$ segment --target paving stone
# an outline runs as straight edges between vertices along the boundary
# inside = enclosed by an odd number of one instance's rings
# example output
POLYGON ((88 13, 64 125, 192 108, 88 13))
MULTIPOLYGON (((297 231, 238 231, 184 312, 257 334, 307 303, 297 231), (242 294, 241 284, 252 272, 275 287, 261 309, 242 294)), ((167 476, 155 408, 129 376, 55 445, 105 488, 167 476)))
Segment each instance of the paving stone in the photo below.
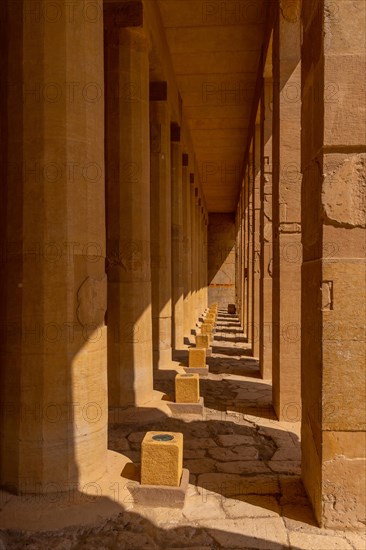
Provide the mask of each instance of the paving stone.
POLYGON ((345 535, 345 539, 349 542, 350 542, 354 549, 355 550, 365 550, 366 548, 366 533, 350 532, 346 532, 345 535))
POLYGON ((203 458, 206 454, 206 450, 202 449, 184 449, 183 452, 183 456, 184 460, 187 459, 203 458))
POLYGON ((215 460, 208 458, 199 458, 197 459, 184 460, 184 466, 193 474, 199 474, 211 472, 215 470, 215 460))
POLYGON ((198 494, 186 500, 186 504, 183 510, 183 514, 188 520, 192 521, 196 521, 205 519, 216 518, 224 518, 226 517, 225 513, 223 509, 219 498, 212 498, 208 499, 204 502, 201 494, 198 494))
POLYGON ((228 435, 219 435, 217 438, 219 445, 226 447, 238 446, 245 445, 252 445, 256 442, 255 441, 254 437, 244 435, 236 434, 228 435))
POLYGON ((253 461, 249 460, 247 461, 218 462, 216 462, 216 468, 218 472, 240 474, 262 474, 271 473, 271 471, 264 461, 253 461))
POLYGON ((176 525, 182 522, 183 518, 183 510, 179 509, 160 507, 149 507, 138 505, 133 506, 133 513, 139 515, 144 518, 148 520, 155 525, 159 527, 163 523, 165 524, 176 525))
POLYGON ((212 492, 223 495, 225 497, 232 498, 236 496, 240 497, 241 495, 252 494, 262 495, 266 494, 271 495, 278 494, 280 489, 277 477, 260 475, 256 476, 242 476, 233 474, 217 473, 206 473, 198 476, 197 485, 199 492, 205 494, 212 492))
POLYGON ((240 518, 249 517, 253 518, 258 517, 276 517, 280 515, 281 510, 275 497, 269 496, 246 495, 245 500, 225 499, 223 500, 222 507, 229 518, 240 518))
POLYGON ((258 450, 254 447, 239 446, 233 449, 219 447, 212 449, 208 450, 209 455, 216 460, 221 461, 225 461, 246 460, 253 460, 258 458, 258 450))
POLYGON ((217 447, 217 445, 213 439, 209 438, 200 438, 198 437, 194 439, 185 439, 184 442, 184 449, 205 449, 215 447, 217 447))
POLYGON ((298 475, 302 474, 301 473, 301 462, 297 461, 277 461, 269 460, 268 465, 271 471, 278 473, 298 475))
POLYGON ((288 548, 286 531, 281 518, 256 518, 254 522, 252 518, 243 518, 236 520, 232 519, 220 520, 208 520, 204 522, 205 527, 210 527, 209 533, 223 548, 234 549, 244 549, 248 548, 262 550, 279 550, 283 548, 288 548))
MULTIPOLYGON (((213 539, 207 530, 203 530, 202 528, 197 528, 197 526, 185 525, 179 526, 173 529, 164 529, 165 525, 161 523, 161 528, 157 536, 157 541, 163 549, 170 546, 175 547, 192 548, 201 546, 205 547, 214 548, 213 539)), ((214 522, 219 520, 210 520, 214 522)), ((225 521, 224 519, 219 521, 225 521)))
POLYGON ((318 535, 299 532, 289 532, 289 539, 291 546, 297 550, 353 550, 352 546, 347 541, 345 537, 341 535, 339 537, 318 535))
POLYGON ((291 447, 287 447, 281 448, 276 451, 272 457, 272 461, 300 461, 301 459, 301 451, 300 446, 297 446, 291 445, 291 447))

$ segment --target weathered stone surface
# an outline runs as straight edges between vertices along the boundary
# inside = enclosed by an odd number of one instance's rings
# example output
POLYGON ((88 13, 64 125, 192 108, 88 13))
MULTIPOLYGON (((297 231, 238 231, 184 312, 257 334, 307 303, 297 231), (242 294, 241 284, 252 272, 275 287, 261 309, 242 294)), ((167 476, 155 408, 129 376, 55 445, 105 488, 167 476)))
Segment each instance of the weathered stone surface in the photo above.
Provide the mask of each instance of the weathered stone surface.
POLYGON ((189 351, 189 367, 192 368, 205 368, 206 366, 206 353, 205 349, 194 348, 190 348, 189 351))
POLYGON ((211 457, 219 461, 223 461, 246 460, 255 460, 258 456, 258 450, 254 447, 241 446, 231 449, 218 447, 217 449, 209 449, 209 453, 211 457))
POLYGON ((231 434, 233 435, 230 434, 226 435, 220 435, 217 437, 218 443, 222 446, 227 447, 245 445, 250 446, 254 444, 254 438, 250 436, 231 434))
POLYGON ((198 475, 198 481, 199 491, 204 495, 210 492, 217 493, 229 498, 238 497, 249 494, 255 494, 259 495, 270 494, 277 494, 279 491, 279 486, 276 478, 261 476, 258 475, 249 477, 232 474, 213 473, 198 475))
POLYGON ((265 548, 269 550, 278 550, 278 546, 287 546, 287 538, 285 529, 281 518, 270 518, 255 518, 255 521, 251 518, 242 518, 239 520, 232 519, 220 520, 209 520, 205 522, 206 527, 211 528, 210 533, 215 540, 225 548, 236 549, 251 548, 261 550, 265 548))
POLYGON ((177 374, 175 378, 175 399, 176 403, 198 403, 200 398, 199 379, 199 374, 177 374))
POLYGON ((146 433, 141 445, 141 485, 154 485, 156 486, 163 485, 175 487, 179 487, 182 475, 183 455, 183 436, 181 433, 169 432, 159 432, 151 431, 146 433), (161 439, 154 440, 159 437, 161 439))
POLYGON ((202 495, 197 495, 188 499, 184 508, 183 514, 188 520, 193 521, 215 518, 221 519, 225 519, 225 513, 221 505, 220 499, 216 498, 209 498, 206 502, 202 502, 202 495))
POLYGON ((366 165, 366 154, 357 154, 344 157, 340 155, 331 157, 328 155, 327 160, 328 166, 325 166, 324 178, 322 196, 322 204, 326 223, 342 226, 350 228, 355 227, 366 227, 366 177, 365 173, 366 165), (348 193, 344 193, 346 187, 348 193))
POLYGON ((318 548, 324 550, 352 550, 352 546, 349 544, 345 538, 337 538, 330 536, 323 536, 314 534, 310 534, 298 532, 289 533, 289 540, 291 545, 296 548, 300 548, 304 550, 313 550, 314 548, 318 548))
POLYGON ((193 474, 199 474, 208 473, 213 471, 215 467, 215 460, 208 458, 197 458, 195 459, 184 460, 184 464, 189 470, 193 474))
POLYGON ((265 474, 275 470, 270 469, 265 462, 257 460, 258 461, 248 460, 241 460, 237 461, 221 462, 216 462, 216 468, 218 472, 226 473, 241 474, 265 474))
POLYGON ((262 517, 278 517, 280 514, 280 508, 275 497, 269 496, 262 496, 246 495, 244 500, 224 499, 222 506, 229 518, 243 518, 247 517, 251 518, 262 517))

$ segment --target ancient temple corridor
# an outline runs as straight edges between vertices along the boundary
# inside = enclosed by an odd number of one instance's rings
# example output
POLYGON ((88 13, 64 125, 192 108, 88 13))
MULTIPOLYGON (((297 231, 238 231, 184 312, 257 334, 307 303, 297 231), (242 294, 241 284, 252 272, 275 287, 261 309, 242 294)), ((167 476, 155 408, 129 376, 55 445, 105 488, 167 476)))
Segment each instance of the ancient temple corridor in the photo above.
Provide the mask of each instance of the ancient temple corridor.
POLYGON ((366 500, 366 261, 366 73, 365 0, 2 0, 0 8, 0 473, 0 548, 37 550, 120 549, 365 550, 366 500))
MULTIPOLYGON (((354 550, 362 547, 364 539, 361 534, 336 531, 318 528, 300 478, 300 424, 295 417, 295 422, 277 422, 272 406, 271 381, 261 379, 257 360, 252 357, 248 343, 243 345, 244 336, 236 316, 223 311, 218 316, 217 330, 212 346, 212 356, 208 358, 210 373, 202 382, 202 394, 206 405, 204 415, 170 414, 157 399, 140 417, 138 413, 131 416, 128 411, 110 428, 108 448, 128 458, 130 467, 141 463, 141 442, 147 430, 183 433, 185 439, 184 466, 190 471, 190 483, 184 511, 161 507, 151 508, 132 504, 130 494, 120 495, 119 515, 95 528, 64 528, 59 533, 27 534, 12 533, 6 540, 10 548, 18 549, 29 548, 84 549, 117 548, 122 550, 192 548, 196 550, 211 549, 307 550, 320 549, 354 550)), ((155 386, 168 398, 174 391, 174 371, 166 371, 155 386)), ((138 483, 138 472, 135 467, 129 468, 128 463, 122 471, 121 486, 126 484, 132 487, 138 483)), ((91 492, 89 498, 84 500, 84 508, 95 506, 94 514, 105 513, 104 503, 98 503, 99 498, 91 492)), ((67 506, 59 501, 58 513, 69 521, 67 506)), ((110 499, 117 487, 112 484, 104 488, 110 499)), ((180 364, 187 365, 186 354, 182 354, 180 364)), ((42 499, 38 499, 38 509, 42 509, 42 499)), ((8 515, 15 512, 10 505, 8 515)), ((25 515, 22 521, 29 522, 25 515)), ((178 371, 183 369, 177 364, 178 371)))

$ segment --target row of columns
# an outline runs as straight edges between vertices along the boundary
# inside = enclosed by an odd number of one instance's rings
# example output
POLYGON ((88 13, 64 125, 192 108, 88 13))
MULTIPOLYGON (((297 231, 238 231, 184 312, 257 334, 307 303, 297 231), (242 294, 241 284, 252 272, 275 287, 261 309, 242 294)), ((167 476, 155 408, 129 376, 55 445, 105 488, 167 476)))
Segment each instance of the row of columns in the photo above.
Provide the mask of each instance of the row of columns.
POLYGON ((302 3, 289 0, 281 0, 274 7, 274 21, 267 58, 264 62, 256 118, 253 122, 242 187, 236 214, 237 237, 238 300, 240 317, 254 354, 258 357, 262 378, 272 379, 273 404, 278 420, 302 422, 302 478, 319 524, 326 527, 347 528, 362 528, 366 498, 364 437, 365 433, 365 395, 364 372, 365 343, 361 334, 365 319, 365 272, 364 253, 365 231, 365 207, 363 197, 365 182, 365 120, 357 116, 362 102, 359 90, 364 86, 365 74, 361 67, 365 57, 364 41, 361 37, 365 5, 357 2, 337 2, 337 12, 330 13, 326 1, 302 3), (354 74, 362 74, 362 82, 354 80, 354 74), (351 21, 352 33, 344 31, 351 21))
POLYGON ((172 351, 181 349, 207 303, 205 261, 208 220, 192 153, 184 141, 167 92, 169 82, 150 82, 151 39, 145 22, 142 3, 95 2, 104 16, 90 22, 84 20, 82 0, 75 2, 74 18, 38 19, 36 30, 25 3, 5 2, 1 33, 1 62, 8 85, 1 99, 2 190, 1 213, 2 256, 0 289, 4 330, 1 335, 0 426, 1 439, 0 484, 16 493, 39 493, 65 491, 103 477, 107 462, 108 404, 111 422, 118 421, 117 409, 149 403, 154 395, 154 370, 172 365, 172 351), (72 100, 48 101, 37 92, 50 83, 65 83, 75 83, 72 100))
POLYGON ((252 128, 252 132, 237 214, 238 253, 239 261, 237 268, 241 275, 238 287, 243 288, 239 314, 254 356, 258 357, 262 377, 273 381, 273 404, 278 419, 295 421, 301 419, 300 366, 301 325, 300 320, 301 288, 301 194, 300 157, 301 103, 298 98, 292 102, 290 94, 300 86, 301 67, 300 50, 300 19, 290 20, 279 11, 270 41, 269 53, 263 64, 263 77, 256 115, 252 128))

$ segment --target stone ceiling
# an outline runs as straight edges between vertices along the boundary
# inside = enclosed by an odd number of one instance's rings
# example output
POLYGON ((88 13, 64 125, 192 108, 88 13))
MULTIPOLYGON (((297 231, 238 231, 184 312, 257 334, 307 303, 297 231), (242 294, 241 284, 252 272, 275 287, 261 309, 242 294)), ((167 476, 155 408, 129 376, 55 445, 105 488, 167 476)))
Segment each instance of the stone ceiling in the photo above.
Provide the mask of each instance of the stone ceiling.
POLYGON ((248 128, 255 88, 266 19, 266 0, 157 0, 160 10, 180 93, 183 100, 183 112, 190 128, 204 192, 209 212, 235 212, 243 159, 248 135, 248 128))

